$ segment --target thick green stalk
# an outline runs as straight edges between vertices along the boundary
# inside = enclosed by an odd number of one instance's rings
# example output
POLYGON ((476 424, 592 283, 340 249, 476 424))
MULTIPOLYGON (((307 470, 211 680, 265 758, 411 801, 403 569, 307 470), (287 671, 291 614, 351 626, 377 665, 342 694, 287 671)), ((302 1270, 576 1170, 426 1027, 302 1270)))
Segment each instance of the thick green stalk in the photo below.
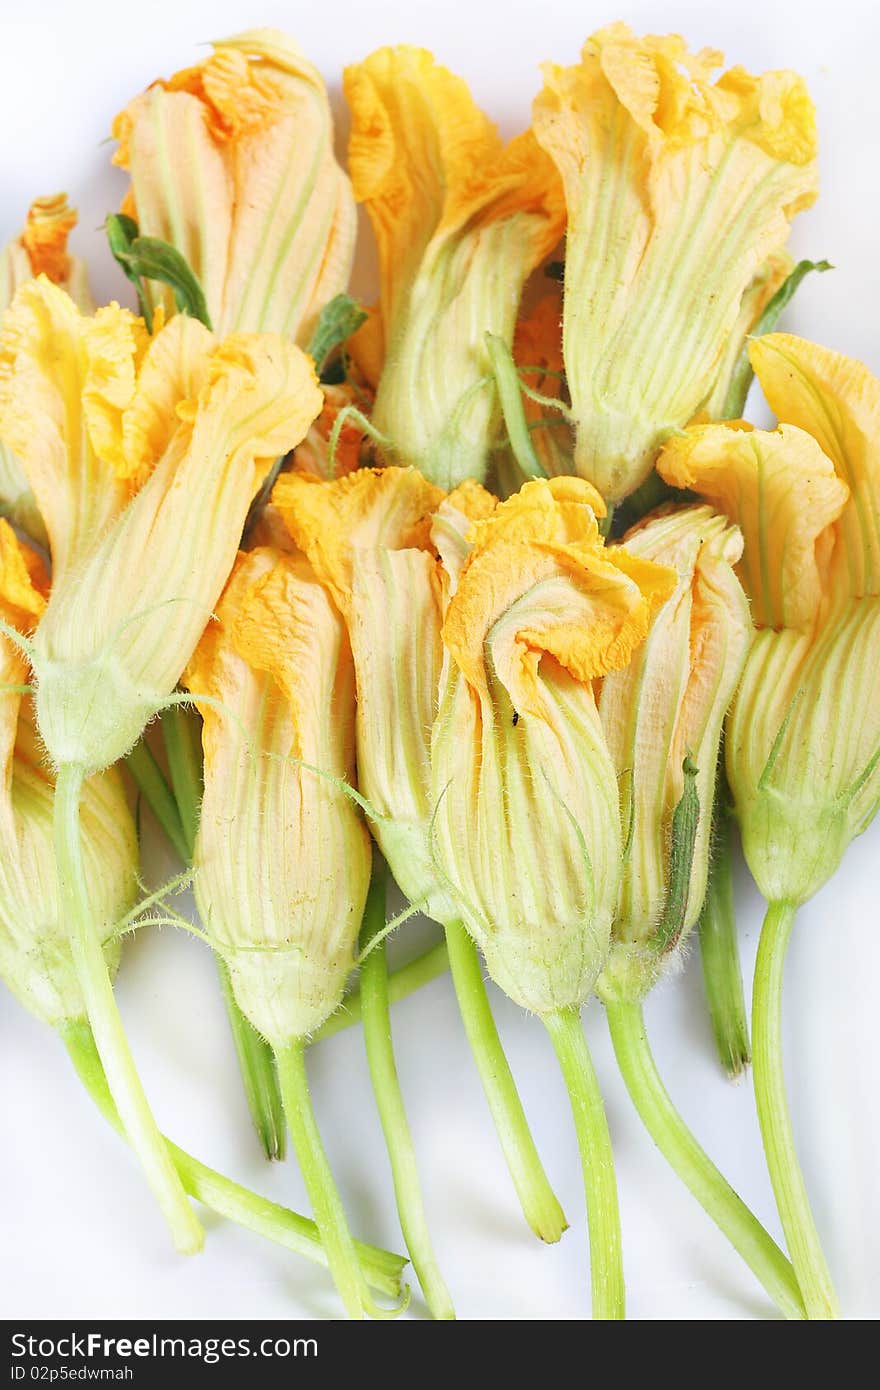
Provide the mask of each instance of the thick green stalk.
MULTIPOLYGON (((450 966, 445 938, 406 964, 390 972, 388 978, 389 1000, 392 1004, 416 991, 447 971, 450 966)), ((362 1000, 359 986, 349 993, 335 1013, 312 1035, 311 1042, 317 1042, 344 1030, 362 1019, 362 1000)))
MULTIPOLYGON (((328 1261, 315 1223, 252 1192, 205 1165, 166 1138, 165 1143, 186 1191, 213 1211, 317 1264, 327 1267, 328 1261)), ((58 1030, 79 1077, 99 1110, 114 1129, 125 1139, 124 1130, 110 1092, 90 1026, 84 1019, 63 1024, 58 1030)), ((355 1242, 365 1276, 373 1288, 391 1297, 399 1297, 402 1273, 406 1260, 376 1247, 355 1242)))
POLYGON ((150 807, 156 819, 175 851, 184 863, 190 863, 191 856, 181 821, 177 802, 159 765, 144 738, 141 738, 124 760, 134 782, 150 807))
POLYGON ((625 1315, 625 1296, 618 1197, 611 1144, 603 1101, 578 1012, 567 1008, 548 1014, 543 1020, 553 1043, 569 1095, 582 1162, 589 1234, 593 1320, 622 1320, 625 1315))
MULTIPOLYGON (((218 953, 216 959, 222 992, 246 1098, 253 1123, 267 1159, 284 1159, 286 1148, 286 1129, 274 1058, 271 1049, 241 1012, 234 995, 227 966, 218 953)), ((169 769, 185 847, 184 862, 191 864, 198 830, 203 784, 200 726, 197 714, 181 705, 173 705, 162 713, 161 722, 169 769)))
POLYGON ((725 810, 716 802, 713 858, 708 886, 699 924, 699 940, 705 992, 714 1034, 722 1065, 731 1078, 739 1077, 751 1059, 733 900, 731 827, 725 810))
POLYGON ((384 865, 376 858, 365 908, 361 937, 362 962, 360 972, 360 987, 365 1045, 374 1094, 388 1152, 401 1226, 409 1253, 432 1316, 439 1320, 455 1319, 454 1308, 438 1264, 429 1232, 420 1186, 416 1156, 396 1067, 391 1032, 388 976, 384 939, 370 950, 370 942, 385 927, 385 899, 386 877, 384 865))
POLYGON ((804 1301, 808 1320, 833 1320, 839 1317, 838 1302, 816 1228, 797 1154, 786 1094, 782 1045, 782 995, 785 957, 795 916, 795 906, 787 902, 769 903, 761 934, 755 970, 752 1016, 753 1046, 753 1073, 757 1108, 767 1163, 786 1240, 804 1301))
POLYGON ((737 1250, 788 1320, 804 1320, 804 1303, 791 1264, 754 1215, 728 1183, 688 1129, 664 1087, 647 1040, 641 1005, 637 1003, 606 1004, 608 1023, 620 1071, 634 1105, 653 1141, 689 1190, 737 1250))
POLYGON ((350 1318, 361 1320, 365 1314, 378 1318, 394 1317, 402 1308, 382 1309, 371 1298, 360 1266, 340 1195, 336 1186, 321 1138, 312 1106, 305 1063, 305 1050, 302 1040, 296 1040, 276 1050, 278 1074, 286 1118, 317 1226, 328 1258, 329 1268, 350 1318))
POLYGON ((66 917, 73 959, 108 1084, 129 1141, 139 1159, 170 1228, 176 1248, 182 1253, 194 1253, 201 1249, 204 1236, 157 1127, 139 1079, 120 1018, 102 948, 99 927, 92 919, 81 846, 79 807, 83 776, 81 768, 68 765, 58 768, 54 806, 56 855, 60 902, 66 917))
POLYGON ((453 921, 445 925, 450 968, 464 1027, 489 1105, 505 1158, 527 1221, 538 1237, 549 1243, 558 1242, 568 1225, 565 1215, 550 1185, 534 1143, 516 1086, 496 1028, 485 986, 478 951, 462 923, 453 921))

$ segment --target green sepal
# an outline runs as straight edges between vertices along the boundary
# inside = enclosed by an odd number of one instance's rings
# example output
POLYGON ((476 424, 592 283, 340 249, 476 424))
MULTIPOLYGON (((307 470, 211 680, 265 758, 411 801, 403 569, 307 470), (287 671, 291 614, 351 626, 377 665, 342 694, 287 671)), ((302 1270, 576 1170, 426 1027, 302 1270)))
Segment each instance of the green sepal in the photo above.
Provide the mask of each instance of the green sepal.
POLYGON ((501 406, 509 443, 518 467, 525 478, 546 478, 547 474, 533 447, 523 404, 520 378, 508 344, 498 335, 487 332, 485 338, 491 368, 501 406))
MULTIPOLYGON (((750 337, 760 337, 774 330, 782 313, 793 297, 805 277, 812 272, 824 272, 835 267, 825 259, 816 262, 804 259, 799 262, 770 300, 755 325, 750 337)), ((722 413, 722 419, 738 419, 742 416, 754 374, 746 347, 743 351, 732 376, 722 413)))
POLYGON ((111 252, 127 277, 136 288, 140 310, 149 330, 152 331, 152 312, 143 284, 143 280, 153 280, 171 287, 177 310, 197 319, 210 329, 212 325, 202 287, 184 258, 172 245, 158 238, 139 235, 138 224, 125 214, 111 214, 106 221, 106 231, 111 252))
POLYGON ((339 377, 334 363, 325 374, 329 359, 367 319, 367 312, 349 294, 341 293, 333 297, 322 310, 307 349, 314 362, 320 378, 325 384, 338 384, 345 376, 339 377))
POLYGON ((696 783, 698 769, 687 752, 682 765, 684 780, 683 792, 673 814, 671 838, 669 883, 662 917, 652 943, 657 951, 664 953, 674 949, 684 929, 691 884, 693 860, 700 815, 700 806, 696 783))

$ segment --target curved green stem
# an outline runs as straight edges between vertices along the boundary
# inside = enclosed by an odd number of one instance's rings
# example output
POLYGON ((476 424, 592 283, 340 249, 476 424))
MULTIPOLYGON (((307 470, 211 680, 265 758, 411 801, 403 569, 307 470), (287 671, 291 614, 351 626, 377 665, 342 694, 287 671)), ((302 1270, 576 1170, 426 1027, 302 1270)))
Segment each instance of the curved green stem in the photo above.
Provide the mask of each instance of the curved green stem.
POLYGON ((384 940, 370 950, 370 942, 383 929, 385 922, 385 869, 378 861, 374 867, 364 915, 361 939, 362 962, 360 971, 364 1037, 371 1080, 388 1152, 401 1226, 409 1253, 432 1316, 439 1320, 455 1319, 454 1308, 438 1264, 429 1232, 420 1186, 416 1157, 396 1067, 391 1032, 387 967, 384 940))
POLYGON ((593 1320, 622 1320, 625 1315, 625 1291, 622 1260, 619 1207, 611 1144, 603 1101, 578 1012, 567 1008, 548 1014, 543 1020, 553 1043, 569 1095, 582 1162, 586 1199, 589 1236, 593 1320))
MULTIPOLYGON (((327 1267, 328 1260, 315 1223, 252 1192, 205 1165, 169 1140, 164 1139, 173 1163, 187 1192, 213 1211, 317 1264, 327 1267)), ((124 1130, 110 1092, 91 1029, 85 1020, 76 1020, 61 1026, 59 1032, 77 1073, 96 1106, 111 1126, 125 1139, 124 1130)), ((400 1297, 402 1272, 407 1260, 379 1248, 356 1242, 356 1249, 366 1278, 376 1290, 392 1297, 400 1297)))
POLYGON ((637 1003, 608 1003, 605 1008, 617 1061, 629 1095, 653 1141, 687 1187, 732 1244, 788 1319, 805 1319, 804 1302, 790 1262, 706 1154, 684 1122, 668 1094, 658 1071, 647 1039, 641 1005, 637 1003))
POLYGON ((543 1240, 552 1244, 560 1239, 568 1224, 560 1204, 551 1187, 537 1151, 491 1010, 477 949, 462 923, 454 920, 445 926, 450 968, 464 1027, 478 1070, 506 1161, 526 1219, 533 1230, 543 1240))
POLYGON ((317 1226, 328 1258, 329 1268, 350 1318, 361 1320, 365 1314, 378 1318, 394 1317, 402 1310, 401 1306, 390 1309, 379 1308, 371 1298, 360 1266, 340 1195, 336 1186, 321 1138, 312 1106, 307 1077, 303 1041, 295 1040, 275 1050, 279 1080, 286 1118, 317 1226))
POLYGON ((143 737, 126 757, 125 764, 136 786, 150 807, 158 823, 175 851, 184 863, 189 863, 191 856, 181 822, 177 802, 159 765, 143 737))
MULTIPOLYGON (((447 971, 450 966, 446 941, 442 940, 406 964, 390 972, 388 976, 388 988, 389 1000, 392 1004, 416 991, 447 971)), ((359 987, 350 992, 337 1010, 311 1037, 310 1042, 317 1042, 344 1030, 362 1019, 362 999, 359 987)))
POLYGON ((58 768, 54 808, 56 853, 60 902, 67 918, 69 939, 74 963, 108 1084, 126 1133, 169 1225, 177 1249, 182 1253, 195 1253, 202 1248, 204 1233, 194 1213, 155 1122, 131 1056, 103 953, 99 927, 92 919, 81 846, 79 807, 83 775, 81 768, 68 765, 58 768))
MULTIPOLYGON (((267 1158, 283 1160, 286 1149, 286 1129, 274 1058, 271 1049, 242 1013, 234 996, 227 966, 220 956, 216 954, 220 984, 247 1102, 253 1123, 267 1158)), ((198 827, 203 787, 202 758, 199 717, 196 712, 181 705, 174 705, 162 712, 161 722, 170 776, 184 844, 184 863, 192 862, 198 827)))
POLYGON ((752 1017, 753 1045, 753 1072, 757 1109, 767 1163, 785 1236, 809 1320, 833 1320, 839 1317, 837 1299, 811 1210, 805 1184, 796 1151, 793 1130, 786 1096, 782 1043, 782 994, 785 956, 795 916, 795 906, 785 901, 769 904, 761 933, 755 971, 752 1017))
POLYGON ((731 830, 727 814, 716 799, 712 862, 709 882, 699 924, 699 941, 705 992, 717 1047, 722 1065, 731 1078, 737 1078, 748 1065, 751 1059, 734 909, 731 864, 731 830))

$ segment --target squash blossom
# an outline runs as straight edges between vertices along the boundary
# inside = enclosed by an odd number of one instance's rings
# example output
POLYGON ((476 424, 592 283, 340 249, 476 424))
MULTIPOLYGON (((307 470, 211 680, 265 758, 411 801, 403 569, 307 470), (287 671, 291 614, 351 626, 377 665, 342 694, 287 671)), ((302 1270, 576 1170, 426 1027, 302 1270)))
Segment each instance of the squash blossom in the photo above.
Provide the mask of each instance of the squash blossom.
POLYGON ((748 865, 769 904, 758 949, 753 1002, 754 1077, 757 1108, 778 1206, 809 1319, 837 1318, 837 1300, 810 1209, 785 1098, 781 1035, 783 966, 797 906, 818 890, 836 870, 850 841, 870 823, 880 803, 880 713, 877 660, 880 655, 880 383, 862 364, 790 335, 774 334, 750 344, 751 361, 771 408, 782 422, 774 433, 709 425, 668 443, 657 466, 668 482, 693 487, 738 522, 746 541, 740 570, 758 631, 729 720, 726 741, 727 766, 748 865))
POLYGON ((351 970, 370 878, 369 836, 345 786, 354 772, 354 673, 344 622, 304 556, 261 547, 242 555, 184 678, 203 712, 205 793, 194 857, 196 901, 213 945, 225 960, 239 1007, 274 1049, 288 1123, 333 1274, 351 1317, 383 1314, 371 1300, 311 1110, 303 1055, 305 1040, 338 1006, 351 970))
POLYGON ((471 547, 448 605, 442 631, 447 674, 431 743, 433 850, 439 870, 484 955, 491 976, 517 1003, 540 1016, 583 1005, 606 959, 619 888, 622 851, 616 770, 596 704, 593 682, 625 666, 648 632, 653 611, 670 596, 672 571, 622 547, 604 548, 592 507, 593 489, 578 479, 530 483, 470 531, 471 547))
POLYGON ((339 783, 352 780, 354 769, 354 674, 344 623, 304 557, 261 547, 240 556, 220 603, 183 677, 197 702, 202 694, 217 702, 198 705, 203 716, 205 790, 194 861, 196 899, 207 930, 227 965, 238 1002, 255 1028, 275 1046, 311 1034, 337 1007, 351 969, 370 873, 369 839, 360 814, 339 783))
POLYGON ((491 1013, 476 952, 461 922, 461 910, 438 875, 432 844, 431 733, 445 678, 441 632, 443 612, 459 566, 468 548, 464 538, 474 520, 492 513, 497 501, 476 482, 466 482, 447 497, 414 468, 393 467, 382 470, 362 469, 327 484, 298 473, 284 474, 276 484, 269 516, 280 515, 298 546, 305 551, 347 622, 357 678, 357 756, 359 787, 369 806, 370 827, 402 892, 412 904, 443 925, 460 1012, 526 1220, 543 1240, 558 1241, 567 1224, 541 1165, 491 1013))
MULTIPOLYGON (((0 976, 22 1004, 51 1027, 58 1027, 84 1017, 85 1005, 68 944, 64 909, 59 896, 53 846, 54 780, 44 764, 30 697, 23 691, 28 678, 26 659, 7 638, 0 638, 0 976)), ((111 938, 112 928, 131 907, 136 896, 138 855, 135 833, 118 772, 113 769, 85 781, 82 802, 83 851, 95 907, 95 930, 100 932, 108 968, 115 971, 120 945, 111 938)), ((6 521, 0 520, 0 614, 6 624, 26 635, 38 622, 45 607, 47 579, 37 554, 19 542, 6 521)))
MULTIPOLYGON (((80 309, 90 313, 92 305, 84 263, 67 251, 68 237, 77 220, 77 214, 67 203, 65 194, 36 199, 30 207, 23 232, 0 252, 0 314, 4 313, 22 284, 42 274, 66 290, 80 309)), ((44 523, 20 464, 11 450, 0 442, 0 512, 40 544, 45 545, 47 539, 44 523)))
MULTIPOLYGON (((271 330, 306 346, 323 305, 347 287, 353 255, 356 215, 349 181, 334 157, 332 118, 324 81, 291 39, 274 29, 256 29, 219 42, 204 62, 151 85, 116 117, 112 132, 120 144, 113 160, 129 172, 132 183, 122 209, 137 220, 141 233, 167 241, 181 253, 202 285, 213 327, 220 333, 271 330)), ((169 314, 174 303, 167 289, 151 288, 169 314)))
POLYGON ((608 998, 638 999, 652 986, 696 922, 706 890, 717 761, 723 722, 739 680, 752 633, 747 599, 732 567, 742 554, 742 536, 725 518, 702 505, 658 514, 628 533, 624 542, 629 553, 673 567, 679 579, 674 592, 655 617, 647 637, 627 666, 605 676, 598 704, 604 732, 617 771, 625 847, 623 876, 614 921, 614 949, 601 981, 601 992, 608 998))
POLYGON ((646 478, 664 441, 712 400, 724 372, 730 373, 729 349, 741 334, 743 313, 756 315, 769 263, 785 245, 792 216, 812 203, 817 193, 815 112, 803 82, 791 71, 773 71, 755 78, 736 66, 712 80, 724 58, 713 49, 691 54, 680 36, 637 38, 625 24, 613 24, 586 41, 578 66, 544 65, 545 84, 532 109, 535 136, 556 162, 565 187, 568 218, 565 276, 564 356, 577 432, 575 467, 610 501, 617 504, 646 478))
POLYGON ((53 593, 34 638, 32 660, 38 684, 36 703, 40 732, 53 761, 96 772, 124 755, 174 690, 232 566, 249 503, 271 461, 298 441, 322 405, 310 362, 300 350, 276 335, 237 334, 219 342, 198 321, 179 315, 150 339, 141 320, 112 304, 87 319, 63 292, 42 279, 22 287, 7 315, 0 347, 0 433, 20 458, 47 526, 53 565, 53 593))
POLYGON ((554 168, 529 129, 505 147, 493 125, 474 103, 465 83, 436 62, 426 50, 405 46, 381 49, 344 72, 344 88, 353 115, 349 157, 355 196, 367 206, 379 250, 380 313, 361 330, 356 355, 369 375, 375 374, 377 357, 383 364, 372 418, 386 462, 417 466, 430 480, 448 489, 467 478, 484 479, 501 416, 485 340, 489 332, 511 347, 520 293, 526 278, 557 243, 565 223, 562 190, 554 168))

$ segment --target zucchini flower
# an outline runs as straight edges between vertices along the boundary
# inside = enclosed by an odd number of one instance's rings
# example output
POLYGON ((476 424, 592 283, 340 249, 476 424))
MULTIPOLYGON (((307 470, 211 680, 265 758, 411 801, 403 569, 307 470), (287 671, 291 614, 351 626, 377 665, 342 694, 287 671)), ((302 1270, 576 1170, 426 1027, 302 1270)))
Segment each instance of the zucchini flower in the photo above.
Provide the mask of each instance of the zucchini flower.
POLYGON ((742 536, 724 517, 704 506, 680 509, 652 517, 624 537, 628 552, 675 568, 679 580, 676 589, 655 618, 647 638, 626 667, 610 673, 603 682, 598 704, 603 727, 618 775, 626 850, 620 894, 615 913, 613 953, 602 978, 602 992, 606 997, 637 1001, 654 983, 696 923, 706 890, 717 762, 723 722, 741 676, 752 633, 747 598, 732 567, 742 555, 742 536))
MULTIPOLYGON (((517 321, 513 346, 513 358, 525 390, 522 395, 523 411, 531 445, 539 468, 548 476, 571 475, 575 471, 573 461, 573 434, 568 420, 562 347, 562 301, 560 287, 556 287, 536 301, 529 312, 517 321), (553 406, 558 402, 559 414, 553 406)), ((509 444, 495 454, 495 471, 502 494, 506 496, 518 489, 526 478, 509 444)))
POLYGON ((380 1313, 370 1298, 310 1107, 304 1060, 306 1038, 338 1007, 351 970, 370 878, 369 836, 346 787, 354 772, 355 676, 344 622, 304 557, 264 547, 240 556, 225 592, 184 677, 202 711, 205 790, 194 858, 196 900, 212 944, 226 962, 238 1005, 275 1051, 287 1119, 332 1272, 351 1317, 380 1313))
POLYGON ((690 54, 680 36, 637 38, 624 23, 599 30, 585 45, 578 66, 544 65, 545 84, 533 107, 535 136, 556 162, 565 187, 568 221, 565 279, 564 356, 577 432, 575 467, 615 504, 647 478, 661 444, 710 401, 724 372, 732 336, 739 335, 743 312, 756 312, 755 286, 786 241, 792 216, 813 202, 817 191, 815 111, 801 78, 782 70, 753 77, 737 66, 712 80, 723 56, 712 49, 690 54))
MULTIPOLYGON (((0 252, 0 314, 6 311, 21 285, 42 274, 63 288, 84 312, 91 312, 92 305, 84 263, 66 250, 68 237, 77 220, 77 213, 68 206, 65 194, 36 199, 30 207, 23 232, 0 252)), ((0 511, 42 546, 47 540, 44 522, 20 464, 11 450, 0 442, 0 511)))
POLYGON ((462 1019, 519 1198, 529 1224, 544 1241, 559 1240, 566 1220, 543 1171, 495 1025, 475 948, 462 923, 460 909, 437 874, 432 845, 431 734, 445 677, 441 631, 444 606, 468 547, 464 538, 472 521, 490 514, 497 503, 478 483, 466 482, 447 498, 414 468, 390 468, 382 470, 363 469, 328 484, 296 473, 281 475, 272 499, 295 541, 307 554, 347 622, 357 678, 357 754, 359 787, 368 805, 370 827, 400 887, 412 904, 443 925, 462 1019))
POLYGON ((435 857, 445 883, 459 905, 497 983, 520 1005, 542 1017, 584 1004, 607 957, 620 882, 621 841, 617 773, 596 704, 592 682, 626 666, 649 630, 652 613, 671 595, 672 571, 621 547, 604 548, 591 505, 592 490, 578 479, 530 483, 470 531, 471 544, 442 626, 447 674, 431 746, 435 857))
POLYGON ((349 158, 356 198, 367 205, 379 249, 380 313, 370 324, 370 359, 376 359, 376 329, 381 327, 384 361, 372 419, 388 462, 417 466, 429 479, 448 489, 467 478, 484 479, 501 414, 485 335, 493 334, 511 348, 518 304, 525 280, 559 240, 564 222, 562 190, 552 163, 529 130, 504 147, 493 125, 474 103, 465 84, 421 49, 402 46, 381 49, 344 72, 344 87, 353 114, 349 158))
POLYGON ((837 1317, 836 1299, 809 1207, 785 1101, 780 1032, 782 968, 797 906, 818 890, 836 870, 851 839, 867 827, 880 803, 880 704, 877 687, 880 638, 880 383, 862 364, 789 335, 773 334, 750 344, 751 361, 771 408, 782 422, 774 433, 715 425, 694 429, 667 445, 657 466, 669 483, 694 488, 738 523, 746 541, 740 570, 758 630, 729 719, 726 742, 727 768, 749 868, 769 903, 756 966, 753 1018, 756 1099, 780 1213, 810 1318, 837 1317))
MULTIPOLYGON (((83 1018, 85 1005, 70 949, 55 868, 53 837, 54 780, 44 765, 30 698, 26 693, 27 664, 19 648, 5 638, 0 639, 0 976, 22 1004, 52 1028, 83 1018)), ((83 785, 82 812, 83 855, 94 901, 95 926, 109 970, 115 973, 120 945, 112 937, 113 926, 130 910, 136 896, 138 855, 134 827, 118 772, 114 769, 88 779, 83 785)), ((18 541, 7 522, 0 520, 0 614, 8 627, 27 635, 43 615, 48 581, 37 554, 18 541)))
MULTIPOLYGON (((204 62, 151 85, 116 117, 112 132, 120 144, 113 161, 129 171, 132 183, 123 209, 137 220, 140 233, 165 240, 180 252, 202 285, 212 325, 218 332, 273 331, 306 346, 323 305, 347 287, 353 255, 356 217, 349 181, 334 157, 332 116, 323 79, 290 38, 273 29, 257 29, 220 42, 204 62)), ((153 290, 170 315, 174 306, 169 292, 156 286, 153 290)))
POLYGON ((52 597, 35 636, 31 658, 38 681, 36 717, 52 761, 94 772, 123 756, 171 694, 231 569, 248 506, 272 460, 300 440, 322 404, 310 363, 301 351, 275 335, 233 335, 219 343, 198 321, 180 315, 150 338, 141 321, 113 304, 86 319, 62 291, 43 280, 22 287, 8 314, 0 349, 0 431, 22 461, 48 529, 53 565, 52 597))

